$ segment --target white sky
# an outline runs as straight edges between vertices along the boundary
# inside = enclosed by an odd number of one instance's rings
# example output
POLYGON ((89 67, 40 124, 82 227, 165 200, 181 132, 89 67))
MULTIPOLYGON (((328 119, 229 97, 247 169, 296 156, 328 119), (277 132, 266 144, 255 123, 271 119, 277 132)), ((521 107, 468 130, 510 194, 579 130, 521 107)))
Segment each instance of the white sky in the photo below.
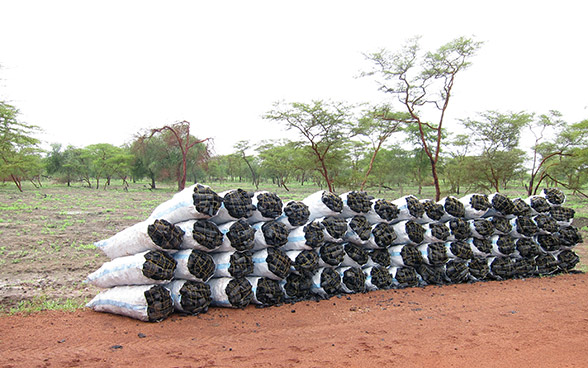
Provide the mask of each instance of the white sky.
POLYGON ((295 133, 285 131, 280 125, 260 118, 277 100, 308 102, 313 99, 378 103, 390 98, 378 91, 374 80, 355 77, 372 66, 361 54, 385 48, 397 51, 411 36, 422 35, 421 43, 423 50, 431 50, 460 36, 474 37, 485 43, 470 68, 458 76, 446 121, 449 128, 456 126, 456 118, 474 117, 476 112, 490 110, 544 113, 551 109, 559 110, 570 124, 588 118, 588 94, 586 6, 580 1, 500 1, 486 2, 466 1, 330 1, 324 0, 304 1, 126 1, 56 1, 0 0, 0 98, 20 108, 22 121, 40 126, 44 131, 41 139, 80 147, 95 143, 122 144, 131 140, 137 131, 185 120, 190 121, 194 135, 214 138, 216 154, 228 154, 237 141, 245 139, 255 142, 269 138, 296 138, 295 133))

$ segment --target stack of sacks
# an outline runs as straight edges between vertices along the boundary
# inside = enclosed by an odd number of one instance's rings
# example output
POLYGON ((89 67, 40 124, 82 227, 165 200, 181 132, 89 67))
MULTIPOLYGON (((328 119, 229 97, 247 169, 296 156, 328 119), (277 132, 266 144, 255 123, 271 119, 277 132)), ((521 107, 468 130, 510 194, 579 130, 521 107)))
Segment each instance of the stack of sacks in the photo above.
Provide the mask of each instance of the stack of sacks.
POLYGON ((551 274, 573 269, 579 258, 570 248, 582 241, 577 229, 571 226, 574 210, 564 207, 565 196, 558 189, 546 189, 540 196, 511 200, 498 192, 492 195, 472 194, 461 198, 447 197, 438 202, 406 196, 393 201, 375 199, 364 192, 350 191, 340 196, 321 190, 300 201, 290 201, 284 205, 277 195, 265 191, 252 193, 237 189, 217 194, 206 186, 197 184, 179 193, 156 208, 148 219, 124 230, 109 239, 96 243, 112 260, 87 277, 89 282, 105 289, 87 305, 97 310, 121 314, 148 321, 162 320, 174 310, 190 314, 206 312, 209 306, 242 308, 251 303, 266 306, 301 300, 329 298, 334 295, 383 289, 551 274))

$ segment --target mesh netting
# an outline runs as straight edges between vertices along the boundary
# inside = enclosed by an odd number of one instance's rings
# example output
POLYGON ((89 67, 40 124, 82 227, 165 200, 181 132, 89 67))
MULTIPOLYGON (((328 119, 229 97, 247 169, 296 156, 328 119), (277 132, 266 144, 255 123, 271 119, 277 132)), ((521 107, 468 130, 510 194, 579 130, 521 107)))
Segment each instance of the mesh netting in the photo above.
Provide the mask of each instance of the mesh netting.
POLYGON ((425 212, 430 219, 435 221, 439 221, 445 214, 446 213, 444 209, 443 205, 437 203, 431 200, 426 200, 422 202, 425 212))
POLYGON ((230 190, 223 198, 223 203, 228 212, 230 216, 237 219, 250 217, 255 209, 255 206, 253 206, 252 201, 253 193, 247 192, 242 189, 230 190))
POLYGON ((483 257, 474 257, 468 264, 469 271, 472 276, 479 280, 484 280, 488 275, 490 271, 488 264, 487 259, 483 257))
POLYGON ((544 188, 543 193, 547 199, 550 203, 556 205, 560 205, 564 203, 566 198, 565 194, 560 190, 556 188, 544 188))
POLYGON ((180 249, 180 246, 183 240, 184 232, 180 227, 176 226, 165 220, 161 219, 156 219, 153 224, 148 225, 147 232, 153 243, 164 249, 174 249, 172 250, 180 249))
POLYGON ((541 275, 546 275, 554 273, 558 271, 558 260, 552 255, 548 253, 543 253, 538 256, 534 259, 537 265, 537 272, 541 275))
POLYGON ((188 271, 197 278, 201 280, 207 280, 212 277, 215 271, 215 264, 213 259, 211 255, 207 253, 197 250, 192 250, 188 258, 187 265, 188 271))
POLYGON ((462 202, 461 202, 457 199, 453 197, 447 197, 444 204, 444 208, 447 213, 452 216, 461 218, 465 216, 465 208, 462 202))
POLYGON ((473 220, 473 226, 477 233, 484 237, 488 237, 492 235, 493 234, 495 230, 494 226, 490 220, 482 219, 475 219, 477 220, 473 220))
POLYGON ((195 315, 201 313, 205 313, 208 309, 211 303, 211 291, 210 286, 203 282, 197 281, 186 281, 179 291, 181 297, 180 304, 183 310, 187 313, 195 315))
POLYGON ((497 240, 496 242, 499 252, 505 255, 509 255, 513 253, 514 253, 515 249, 516 249, 514 240, 512 237, 505 235, 499 235, 497 240))
POLYGON ((163 320, 173 313, 174 309, 173 303, 170 292, 164 287, 160 285, 157 285, 145 291, 144 294, 147 304, 147 309, 148 321, 153 322, 163 320))
POLYGON ((431 223, 430 222, 429 227, 431 231, 431 235, 436 238, 440 240, 446 240, 450 235, 450 231, 448 227, 445 224, 441 223, 431 223))
POLYGON ((503 217, 499 216, 493 216, 491 220, 496 230, 501 233, 506 234, 510 233, 512 229, 512 226, 509 220, 503 217))
POLYGON ((309 209, 307 205, 300 201, 289 201, 284 208, 284 212, 290 224, 295 227, 301 226, 307 223, 308 219, 309 219, 310 213, 309 209))
POLYGON ((360 213, 368 213, 371 209, 371 200, 374 197, 370 197, 366 192, 360 191, 352 191, 347 194, 347 204, 350 209, 355 212, 360 213))
POLYGON ((425 212, 424 207, 424 206, 416 197, 412 196, 406 196, 405 199, 407 204, 407 208, 410 214, 411 215, 416 218, 421 218, 425 212))
POLYGON ((238 308, 243 308, 250 304, 253 296, 252 291, 252 287, 249 281, 245 278, 235 278, 230 280, 225 288, 225 292, 231 306, 238 308))
POLYGON ((418 273, 426 284, 435 285, 440 285, 448 283, 450 281, 447 277, 445 272, 445 268, 442 266, 435 266, 423 264, 418 267, 418 273))
POLYGON ((517 216, 523 216, 528 215, 532 212, 530 207, 524 200, 520 198, 517 198, 513 200, 514 210, 513 209, 513 214, 517 216))
POLYGON ((536 196, 530 198, 530 205, 535 211, 540 213, 549 212, 551 206, 548 202, 546 198, 536 196))
POLYGON ((530 237, 536 234, 538 230, 537 224, 533 220, 530 216, 520 216, 515 220, 516 230, 517 232, 528 237, 530 237))
POLYGON ((387 221, 391 221, 397 218, 399 214, 399 210, 397 206, 393 203, 387 200, 383 199, 377 199, 374 204, 374 210, 383 220, 387 221))
POLYGON ((522 258, 530 258, 539 255, 541 251, 538 244, 531 239, 527 238, 521 238, 516 241, 515 246, 522 258))
POLYGON ((500 277, 504 279, 513 277, 515 274, 514 260, 508 257, 497 257, 491 262, 490 268, 493 274, 500 277))
POLYGON ((456 239, 461 240, 466 239, 470 237, 471 233, 470 227, 467 221, 460 219, 454 218, 449 221, 449 226, 451 233, 456 239))
POLYGON ((468 268, 466 260, 453 259, 448 261, 445 267, 445 271, 448 278, 454 283, 459 283, 466 282, 469 278, 470 273, 468 268))
POLYGON ((364 292, 366 288, 365 283, 366 277, 363 271, 358 267, 351 267, 343 272, 342 279, 343 284, 350 290, 353 292, 364 292))
POLYGON ((269 221, 264 223, 261 227, 264 237, 264 239, 267 245, 275 247, 279 247, 287 244, 289 232, 286 226, 282 223, 275 221, 269 221))
POLYGON ((370 270, 371 283, 379 289, 388 289, 392 286, 393 282, 393 278, 385 267, 381 266, 375 266, 370 270))
POLYGON ((344 243, 344 249, 346 254, 352 259, 360 265, 363 265, 367 263, 369 259, 369 254, 365 248, 359 245, 352 243, 344 243))
POLYGON ((319 249, 320 258, 327 264, 333 266, 338 266, 343 260, 345 254, 343 245, 338 243, 329 242, 325 242, 319 249))
POLYGON ((265 277, 261 277, 257 282, 257 287, 255 293, 256 299, 261 303, 266 306, 270 306, 279 304, 284 302, 284 293, 278 281, 265 277))
POLYGON ((448 257, 445 244, 440 242, 431 243, 427 246, 428 250, 427 254, 427 258, 430 264, 435 265, 443 265, 448 261, 448 257))
POLYGON ((424 241, 424 236, 425 230, 422 225, 412 220, 410 220, 406 222, 405 226, 405 230, 411 241, 417 244, 419 244, 424 241))
POLYGON ((570 221, 574 218, 575 214, 575 210, 571 208, 559 206, 554 206, 550 208, 550 215, 557 221, 561 221, 566 222, 570 221))
POLYGON ((491 206, 487 196, 482 194, 473 194, 470 198, 470 206, 474 209, 480 211, 486 210, 490 208, 491 206))
POLYGON ((165 252, 156 250, 147 252, 144 256, 145 260, 142 267, 142 272, 145 277, 155 280, 172 280, 177 263, 173 257, 165 252))
POLYGON ((395 278, 401 288, 417 286, 419 282, 419 278, 415 269, 410 267, 403 267, 396 270, 395 278))
POLYGON ((321 223, 327 231, 329 235, 336 239, 340 239, 344 236, 348 229, 346 220, 342 218, 332 216, 328 216, 323 219, 321 223))
POLYGON ((390 246, 397 237, 397 236, 393 229, 392 225, 385 223, 378 223, 372 230, 372 234, 373 234, 376 245, 382 248, 386 248, 386 247, 390 246))
POLYGON ((578 229, 572 226, 562 227, 556 235, 560 241, 562 245, 566 246, 571 247, 583 242, 583 239, 578 229))
POLYGON ((219 247, 222 243, 223 239, 223 233, 219 230, 217 225, 210 221, 206 220, 197 220, 194 222, 192 235, 194 240, 201 245, 211 250, 219 247))
POLYGON ((319 266, 319 258, 318 254, 314 251, 308 250, 302 250, 296 257, 293 263, 294 269, 300 273, 308 276, 315 273, 319 266))
POLYGON ((361 240, 366 241, 370 238, 371 232, 371 226, 365 216, 357 215, 352 218, 349 222, 349 227, 358 235, 361 240))
POLYGON ((391 256, 387 249, 383 248, 385 249, 378 249, 372 250, 369 254, 371 260, 379 265, 386 267, 389 267, 391 264, 391 256))
POLYGON ((571 271, 577 264, 580 260, 578 256, 574 251, 570 250, 564 250, 558 254, 557 258, 559 267, 562 271, 567 272, 571 271))
POLYGON ((462 259, 472 259, 474 255, 472 250, 466 242, 459 240, 450 243, 450 247, 451 253, 457 257, 461 258, 462 259))
POLYGON ((264 192, 257 195, 257 203, 256 207, 263 217, 268 218, 276 218, 282 214, 282 209, 283 205, 282 200, 274 193, 264 192))
POLYGON ((321 273, 320 282, 321 287, 327 294, 331 296, 339 293, 341 286, 341 278, 338 272, 331 268, 324 268, 321 273))
POLYGON ((254 244, 254 239, 255 231, 250 224, 249 224, 244 220, 241 219, 236 221, 230 226, 228 231, 226 235, 230 242, 232 247, 238 251, 242 251, 251 250, 254 244))
POLYGON ((404 265, 409 266, 415 267, 419 265, 424 261, 420 252, 416 247, 410 245, 406 245, 401 248, 400 254, 404 265))
POLYGON ((516 259, 514 262, 514 275, 520 277, 532 276, 532 275, 536 274, 537 266, 534 258, 524 258, 520 259, 516 259))
POLYGON ((320 223, 316 222, 312 222, 303 227, 303 229, 305 236, 305 244, 313 248, 320 247, 324 242, 324 238, 323 227, 320 223))
POLYGON ((267 248, 267 256, 266 260, 269 270, 280 279, 284 279, 289 274, 292 263, 291 259, 287 255, 284 251, 276 248, 267 248))
POLYGON ((494 209, 504 215, 506 215, 513 214, 514 210, 514 205, 512 201, 507 197, 506 196, 499 193, 496 193, 493 197, 491 202, 494 209))
POLYGON ((550 216, 548 215, 541 214, 534 217, 534 221, 535 221, 539 229, 550 233, 554 233, 558 231, 559 229, 559 225, 558 225, 556 220, 550 216))
POLYGON ((308 299, 312 285, 312 280, 311 275, 307 275, 291 273, 292 274, 288 275, 285 281, 284 288, 288 296, 296 300, 301 299, 308 299))
POLYGON ((341 198, 333 193, 326 191, 324 191, 321 196, 321 200, 331 211, 336 212, 341 212, 343 208, 343 202, 341 198))
POLYGON ((561 243, 558 237, 552 234, 540 234, 536 236, 537 243, 546 251, 550 252, 559 250, 561 247, 561 243))
POLYGON ((476 248, 481 252, 490 254, 492 250, 492 242, 488 239, 473 238, 473 243, 476 248))
POLYGON ((244 277, 253 273, 254 267, 252 256, 250 252, 233 252, 230 257, 230 259, 228 271, 233 277, 238 278, 244 277))
POLYGON ((211 188, 198 184, 194 187, 193 199, 193 203, 196 210, 201 213, 207 215, 211 217, 215 215, 218 211, 222 203, 222 198, 215 192, 211 188))

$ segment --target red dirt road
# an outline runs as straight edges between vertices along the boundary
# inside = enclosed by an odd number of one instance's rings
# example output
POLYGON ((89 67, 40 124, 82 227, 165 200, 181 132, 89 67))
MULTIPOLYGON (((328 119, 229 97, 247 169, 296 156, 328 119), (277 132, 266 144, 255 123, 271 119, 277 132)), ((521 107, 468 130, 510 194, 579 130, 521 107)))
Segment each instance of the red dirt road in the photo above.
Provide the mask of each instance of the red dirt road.
POLYGON ((250 306, 243 310, 213 308, 199 316, 174 315, 161 323, 146 323, 119 316, 98 313, 88 310, 73 312, 45 312, 28 315, 0 316, 0 367, 118 367, 125 366, 148 367, 359 367, 380 366, 421 367, 425 366, 446 367, 588 367, 588 274, 573 274, 553 277, 370 292, 317 302, 307 302, 262 309, 250 306))

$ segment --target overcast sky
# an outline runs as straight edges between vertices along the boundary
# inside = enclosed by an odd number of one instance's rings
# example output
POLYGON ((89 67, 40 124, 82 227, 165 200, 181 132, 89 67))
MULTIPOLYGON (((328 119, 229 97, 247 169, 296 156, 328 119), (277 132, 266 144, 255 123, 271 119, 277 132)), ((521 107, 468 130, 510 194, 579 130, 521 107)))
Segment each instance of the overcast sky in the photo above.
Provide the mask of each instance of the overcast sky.
POLYGON ((138 131, 184 120, 190 121, 195 136, 214 138, 216 154, 230 153, 235 142, 245 139, 255 142, 270 138, 296 138, 295 134, 261 117, 275 101, 308 102, 314 99, 330 99, 336 101, 381 103, 390 97, 378 92, 374 80, 356 77, 371 66, 362 54, 382 49, 398 50, 408 38, 420 35, 423 50, 431 50, 460 36, 472 37, 485 43, 470 68, 458 76, 446 121, 450 129, 457 127, 457 120, 485 110, 544 112, 553 109, 561 111, 566 121, 573 123, 588 118, 588 94, 586 6, 580 1, 501 1, 485 2, 463 1, 251 1, 55 1, 0 0, 0 98, 20 108, 22 121, 42 127, 42 140, 81 147, 95 143, 121 144, 131 141, 138 131))

